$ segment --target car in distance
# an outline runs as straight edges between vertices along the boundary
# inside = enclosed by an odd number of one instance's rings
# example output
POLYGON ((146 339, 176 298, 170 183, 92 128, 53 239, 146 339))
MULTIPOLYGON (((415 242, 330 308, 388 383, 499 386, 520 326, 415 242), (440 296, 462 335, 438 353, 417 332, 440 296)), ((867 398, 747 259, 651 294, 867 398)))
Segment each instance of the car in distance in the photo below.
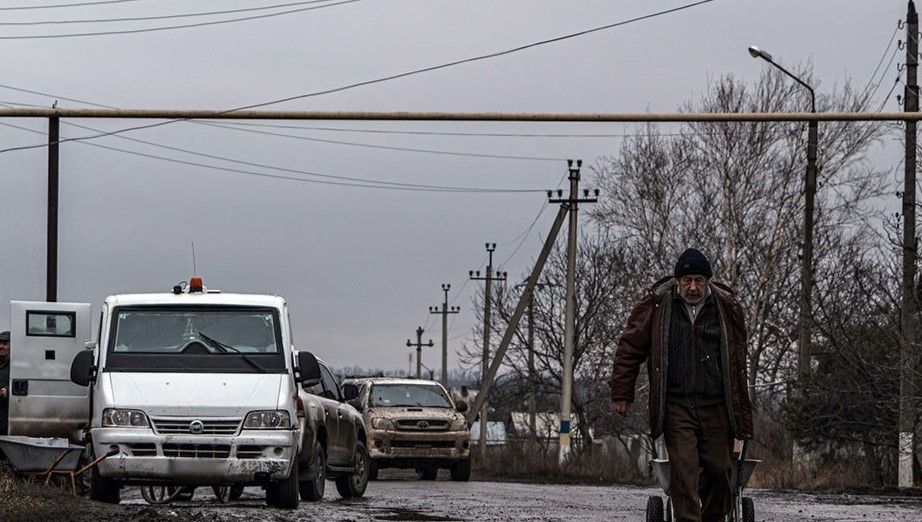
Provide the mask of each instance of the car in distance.
POLYGON ((351 398, 348 402, 362 413, 368 437, 369 477, 373 480, 377 478, 378 470, 384 468, 404 468, 417 469, 422 480, 435 480, 439 469, 449 469, 453 481, 469 481, 471 473, 470 450, 470 433, 466 419, 462 414, 467 408, 466 404, 456 405, 446 390, 437 381, 386 377, 364 377, 344 380, 343 393, 351 398))

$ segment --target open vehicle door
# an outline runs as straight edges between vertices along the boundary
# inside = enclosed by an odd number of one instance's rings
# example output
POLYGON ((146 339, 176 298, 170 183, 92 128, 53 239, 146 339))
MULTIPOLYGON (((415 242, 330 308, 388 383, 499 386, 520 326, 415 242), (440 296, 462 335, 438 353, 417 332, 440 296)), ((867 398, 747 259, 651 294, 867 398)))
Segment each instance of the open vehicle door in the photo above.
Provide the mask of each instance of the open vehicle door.
POLYGON ((77 354, 86 349, 86 343, 91 337, 91 305, 80 303, 56 303, 11 301, 11 313, 9 434, 39 437, 63 437, 76 440, 79 429, 87 423, 89 416, 89 388, 76 385, 70 379, 71 364, 77 354))

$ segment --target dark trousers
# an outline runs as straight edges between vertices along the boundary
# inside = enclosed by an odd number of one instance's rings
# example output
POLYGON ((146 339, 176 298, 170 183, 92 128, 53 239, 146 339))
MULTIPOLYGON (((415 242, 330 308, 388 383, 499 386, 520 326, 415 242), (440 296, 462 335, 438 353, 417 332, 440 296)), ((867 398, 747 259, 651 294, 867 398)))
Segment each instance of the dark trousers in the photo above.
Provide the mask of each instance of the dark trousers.
POLYGON ((724 405, 692 407, 667 402, 665 411, 664 438, 670 465, 670 497, 677 522, 707 522, 723 520, 731 511, 732 493, 730 482, 731 456, 733 441, 730 431, 728 416, 724 405))

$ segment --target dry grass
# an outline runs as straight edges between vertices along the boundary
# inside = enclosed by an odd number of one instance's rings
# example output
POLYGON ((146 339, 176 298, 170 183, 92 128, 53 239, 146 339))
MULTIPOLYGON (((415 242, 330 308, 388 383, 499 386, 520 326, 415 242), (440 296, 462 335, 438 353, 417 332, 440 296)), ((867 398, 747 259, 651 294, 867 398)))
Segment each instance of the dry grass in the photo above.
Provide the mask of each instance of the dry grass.
POLYGON ((477 446, 472 451, 473 472, 478 479, 539 482, 596 484, 626 484, 651 485, 655 483, 652 478, 638 471, 635 464, 628 459, 605 455, 574 451, 565 466, 558 465, 558 452, 556 446, 548 449, 533 441, 511 441, 504 445, 488 447, 486 456, 482 457, 477 446))

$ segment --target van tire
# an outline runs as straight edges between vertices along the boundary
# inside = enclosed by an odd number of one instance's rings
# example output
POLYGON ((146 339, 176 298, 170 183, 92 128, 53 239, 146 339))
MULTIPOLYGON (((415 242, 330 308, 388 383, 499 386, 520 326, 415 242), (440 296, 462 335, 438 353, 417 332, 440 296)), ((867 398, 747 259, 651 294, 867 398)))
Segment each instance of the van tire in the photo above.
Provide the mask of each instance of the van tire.
POLYGON ((336 482, 337 490, 342 498, 355 498, 362 497, 367 487, 369 476, 369 459, 367 450, 363 441, 358 441, 355 452, 355 470, 353 474, 337 477, 336 482))
POLYGON ((104 478, 100 476, 98 467, 93 466, 91 474, 90 498, 94 501, 111 504, 120 504, 120 485, 116 480, 104 478))
POLYGON ((469 458, 458 462, 453 465, 450 470, 450 473, 452 481, 461 481, 466 482, 470 480, 471 474, 471 462, 469 458))
POLYGON ((311 463, 311 467, 314 477, 313 479, 300 482, 299 489, 301 499, 314 502, 319 501, 323 498, 325 490, 326 476, 326 457, 322 446, 318 442, 315 446, 314 456, 311 463))
POLYGON ((379 466, 376 460, 369 458, 368 463, 368 481, 374 481, 378 480, 379 466))
POLYGON ((268 486, 276 488, 275 495, 275 507, 283 509, 297 509, 299 504, 299 478, 298 463, 296 459, 293 463, 291 471, 288 477, 268 486))

